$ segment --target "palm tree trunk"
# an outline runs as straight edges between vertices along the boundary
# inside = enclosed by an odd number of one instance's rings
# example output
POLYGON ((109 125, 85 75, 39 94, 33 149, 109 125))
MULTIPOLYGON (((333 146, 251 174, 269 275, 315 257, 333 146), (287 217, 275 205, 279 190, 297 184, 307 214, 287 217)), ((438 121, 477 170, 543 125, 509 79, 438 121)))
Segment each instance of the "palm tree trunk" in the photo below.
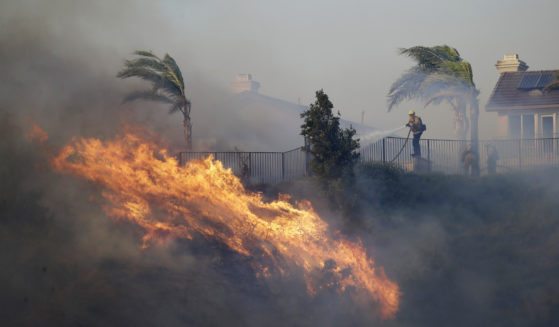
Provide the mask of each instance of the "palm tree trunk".
POLYGON ((191 151, 192 149, 192 127, 191 120, 189 115, 185 114, 184 117, 183 123, 184 129, 184 134, 186 147, 186 151, 191 151))
POLYGON ((467 124, 468 119, 465 117, 466 113, 465 107, 464 103, 458 103, 458 104, 454 109, 454 125, 455 123, 454 133, 456 138, 461 140, 465 139, 467 134, 468 128, 468 122, 467 124))

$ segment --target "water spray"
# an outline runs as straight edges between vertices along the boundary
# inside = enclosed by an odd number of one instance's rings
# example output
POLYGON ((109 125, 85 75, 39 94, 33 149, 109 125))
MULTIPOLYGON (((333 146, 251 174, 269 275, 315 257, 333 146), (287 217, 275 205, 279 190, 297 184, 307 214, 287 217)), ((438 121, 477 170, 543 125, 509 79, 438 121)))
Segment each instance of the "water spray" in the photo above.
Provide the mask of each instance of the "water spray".
POLYGON ((365 146, 369 144, 373 143, 387 136, 395 133, 407 127, 405 125, 400 127, 394 128, 389 130, 377 131, 361 136, 360 139, 361 146, 365 146))

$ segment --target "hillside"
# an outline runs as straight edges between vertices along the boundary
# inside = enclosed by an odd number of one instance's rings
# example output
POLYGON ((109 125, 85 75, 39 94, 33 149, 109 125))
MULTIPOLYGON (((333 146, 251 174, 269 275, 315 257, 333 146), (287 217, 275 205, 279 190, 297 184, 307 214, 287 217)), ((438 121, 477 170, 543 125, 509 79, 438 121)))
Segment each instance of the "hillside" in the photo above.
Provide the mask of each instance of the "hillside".
POLYGON ((257 258, 243 256, 216 242, 195 234, 191 239, 178 239, 142 249, 141 228, 129 222, 109 219, 95 195, 100 186, 50 172, 44 158, 36 146, 24 140, 21 130, 4 116, 1 127, 0 152, 6 160, 0 172, 0 256, 5 267, 0 272, 0 301, 3 321, 13 326, 98 326, 102 325, 231 326, 551 326, 559 324, 559 202, 558 170, 470 179, 461 176, 417 175, 402 172, 389 166, 368 166, 361 169, 351 195, 356 197, 354 216, 341 218, 309 179, 260 190, 271 200, 281 193, 292 194, 292 201, 308 198, 322 218, 349 239, 361 239, 365 248, 402 292, 399 310, 394 319, 380 320, 373 304, 362 305, 351 294, 351 289, 339 294, 332 273, 335 263, 326 262, 323 270, 314 272, 314 279, 326 285, 313 296, 308 296, 302 274, 295 273, 279 278, 258 278, 254 269, 257 258))

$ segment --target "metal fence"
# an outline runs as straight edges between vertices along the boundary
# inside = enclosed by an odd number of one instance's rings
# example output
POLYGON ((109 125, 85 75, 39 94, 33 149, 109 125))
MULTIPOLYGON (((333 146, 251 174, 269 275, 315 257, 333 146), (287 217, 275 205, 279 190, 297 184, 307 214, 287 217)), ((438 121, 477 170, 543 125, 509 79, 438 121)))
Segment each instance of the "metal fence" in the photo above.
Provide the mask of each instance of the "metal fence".
POLYGON ((187 161, 205 158, 212 155, 215 160, 220 160, 225 168, 230 168, 234 174, 252 184, 270 183, 273 184, 302 177, 308 175, 308 157, 305 152, 299 148, 284 152, 182 152, 177 155, 180 164, 185 165, 187 161))
MULTIPOLYGON (((182 152, 176 155, 181 165, 191 160, 204 158, 212 155, 215 160, 221 161, 224 167, 232 169, 233 173, 251 184, 269 183, 274 184, 310 175, 309 166, 310 156, 299 148, 284 152, 182 152)), ((498 173, 527 169, 534 169, 555 166, 559 166, 559 138, 541 138, 537 139, 505 140, 478 141, 478 150, 481 174, 487 173, 488 146, 494 146, 498 154, 497 169, 498 173)), ((464 166, 461 156, 466 146, 472 143, 466 140, 423 139, 419 141, 422 148, 423 161, 427 164, 422 171, 438 172, 449 174, 464 174, 464 166)), ((413 147, 411 140, 406 141, 406 138, 392 137, 388 137, 359 149, 361 162, 390 162, 408 171, 414 171, 413 147)))
MULTIPOLYGON (((559 166, 559 138, 541 138, 537 139, 495 140, 478 142, 478 151, 481 173, 487 173, 487 163, 489 147, 493 146, 498 153, 497 172, 507 172, 524 169, 532 169, 555 166, 559 166)), ((426 162, 428 171, 440 172, 450 174, 459 174, 464 172, 464 165, 461 159, 462 154, 466 146, 472 142, 464 140, 422 139, 420 143, 422 150, 422 155, 426 162)), ((390 162, 406 170, 414 170, 413 149, 411 140, 406 142, 406 138, 388 137, 360 149, 362 162, 390 162)))

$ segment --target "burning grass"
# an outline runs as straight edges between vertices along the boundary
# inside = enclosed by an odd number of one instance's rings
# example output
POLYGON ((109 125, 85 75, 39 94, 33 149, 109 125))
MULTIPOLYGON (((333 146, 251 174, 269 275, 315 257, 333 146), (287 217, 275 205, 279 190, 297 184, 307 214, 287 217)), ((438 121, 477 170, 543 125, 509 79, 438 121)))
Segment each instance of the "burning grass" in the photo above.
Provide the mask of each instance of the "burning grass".
MULTIPOLYGON (((408 174, 388 167, 371 167, 359 173, 356 190, 364 194, 359 200, 364 227, 359 232, 366 249, 375 248, 375 255, 404 292, 395 319, 381 321, 368 309, 373 301, 370 293, 348 286, 343 293, 337 272, 348 273, 338 263, 328 260, 310 273, 286 260, 272 261, 282 256, 278 252, 244 255, 211 238, 194 231, 191 239, 176 237, 169 233, 156 233, 141 250, 144 228, 126 217, 115 220, 104 214, 99 204, 112 205, 99 191, 109 192, 103 184, 82 181, 69 175, 34 169, 45 160, 37 147, 23 140, 24 132, 2 119, 0 150, 6 160, 0 171, 0 258, 5 266, 0 271, 0 300, 5 326, 129 325, 204 326, 472 326, 491 325, 558 326, 558 279, 559 227, 558 220, 559 170, 486 177, 474 180, 458 176, 408 174), (308 281, 317 294, 310 298, 306 291, 308 281), (275 267, 290 267, 283 275, 275 267), (95 201, 89 201, 90 194, 97 194, 95 201)), ((285 185, 284 192, 294 191, 294 198, 312 198, 321 217, 326 218, 327 206, 317 206, 323 196, 312 187, 304 188, 299 184, 285 185)), ((277 209, 250 205, 248 210, 269 223, 278 217, 277 209)), ((172 219, 155 205, 150 205, 150 216, 172 219)), ((84 163, 83 159, 75 153, 67 159, 74 163, 84 163)), ((251 250, 260 249, 250 239, 246 245, 251 250)), ((155 158, 163 163, 165 157, 156 153, 155 158)), ((77 139, 70 144, 76 146, 82 141, 77 139)))
POLYGON ((263 201, 261 195, 247 192, 237 177, 212 158, 191 162, 185 167, 178 166, 177 161, 156 144, 134 133, 126 132, 108 141, 79 138, 62 148, 51 160, 52 167, 57 171, 72 174, 101 186, 105 213, 117 219, 124 219, 140 226, 144 232, 143 239, 145 248, 154 242, 164 242, 170 238, 191 239, 195 233, 224 244, 241 255, 252 258, 258 276, 271 276, 274 272, 282 277, 301 269, 305 276, 309 293, 314 294, 322 288, 333 286, 319 284, 312 277, 316 271, 328 270, 339 292, 352 291, 357 296, 367 294, 377 303, 383 318, 393 318, 398 309, 400 292, 398 286, 387 278, 382 267, 378 267, 359 241, 353 242, 340 235, 330 231, 327 224, 317 215, 308 201, 300 201, 294 206, 284 199, 268 202, 263 201))

